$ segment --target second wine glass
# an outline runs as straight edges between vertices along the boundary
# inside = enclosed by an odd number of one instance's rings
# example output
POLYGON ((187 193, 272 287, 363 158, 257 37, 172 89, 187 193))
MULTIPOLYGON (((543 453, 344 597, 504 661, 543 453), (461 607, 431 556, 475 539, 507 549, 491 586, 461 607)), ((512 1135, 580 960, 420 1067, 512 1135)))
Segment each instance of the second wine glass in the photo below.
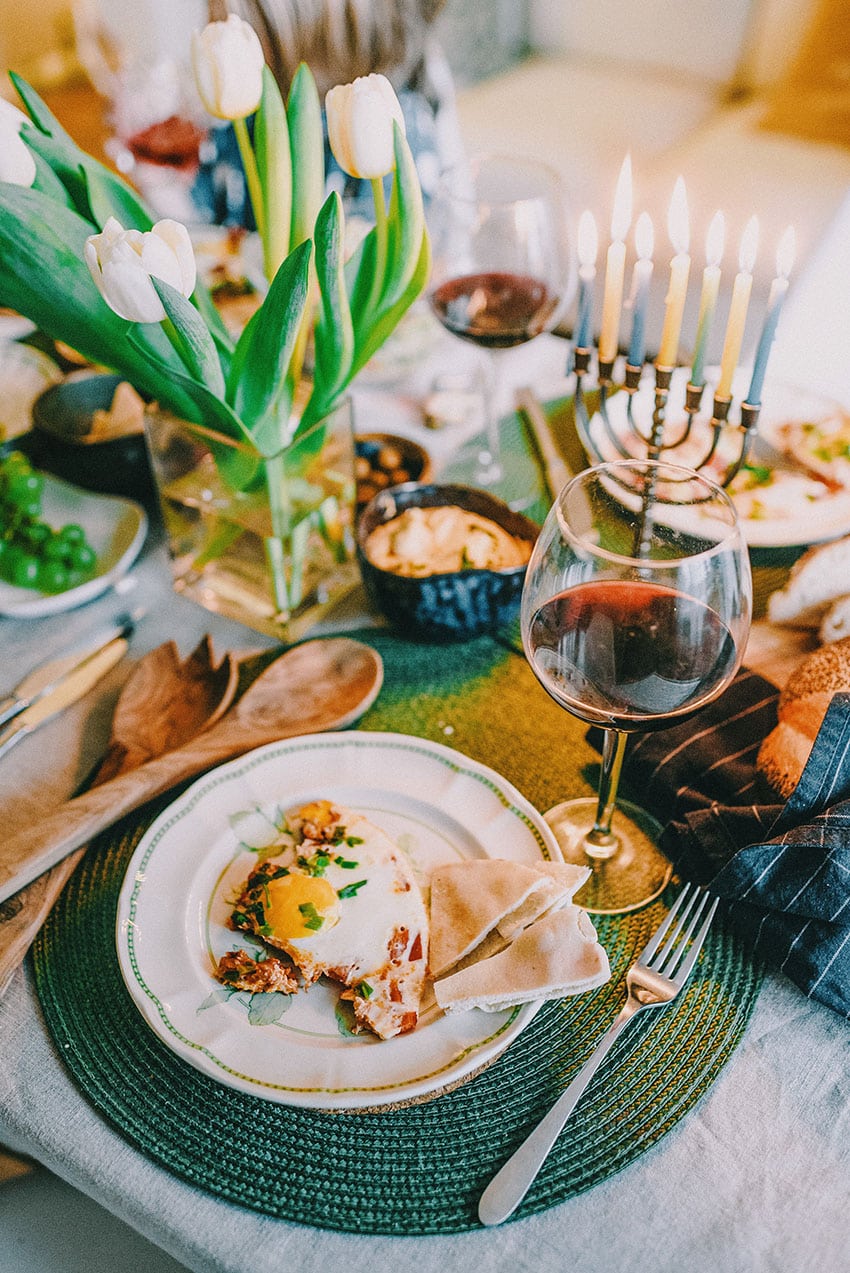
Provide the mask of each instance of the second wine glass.
MULTIPOLYGON (((553 325, 561 306, 569 300, 570 256, 566 230, 566 204, 562 185, 556 171, 535 161, 495 155, 482 157, 444 175, 429 211, 434 253, 429 298, 435 316, 448 331, 491 352, 522 345, 553 325)), ((491 355, 485 373, 485 432, 473 478, 478 485, 493 486, 503 478, 498 415, 498 364, 491 355)))
POLYGON ((751 611, 751 573, 746 543, 732 502, 724 491, 692 470, 656 461, 619 461, 585 470, 563 488, 545 520, 527 568, 521 608, 523 646, 533 672, 554 701, 574 715, 605 730, 598 797, 561 803, 546 814, 566 861, 592 867, 592 875, 575 900, 591 913, 619 913, 635 909, 659 894, 671 876, 671 865, 657 846, 661 826, 641 808, 616 799, 627 735, 680 723, 719 696, 739 669, 748 635, 751 611))

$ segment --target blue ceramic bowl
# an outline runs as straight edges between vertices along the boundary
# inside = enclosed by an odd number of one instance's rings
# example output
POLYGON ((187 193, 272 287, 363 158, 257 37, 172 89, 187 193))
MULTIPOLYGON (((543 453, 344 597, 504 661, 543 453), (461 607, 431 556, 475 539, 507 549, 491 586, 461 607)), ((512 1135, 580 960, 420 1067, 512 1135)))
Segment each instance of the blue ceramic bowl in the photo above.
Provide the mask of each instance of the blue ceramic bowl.
POLYGON ((365 587, 372 602, 404 635, 426 642, 461 642, 494 632, 514 621, 518 613, 525 573, 525 564, 504 570, 468 569, 415 578, 399 575, 376 566, 366 554, 366 543, 372 530, 412 507, 458 506, 496 522, 509 533, 534 545, 539 529, 536 524, 487 491, 467 486, 408 483, 381 491, 369 503, 360 515, 357 528, 358 556, 365 587))

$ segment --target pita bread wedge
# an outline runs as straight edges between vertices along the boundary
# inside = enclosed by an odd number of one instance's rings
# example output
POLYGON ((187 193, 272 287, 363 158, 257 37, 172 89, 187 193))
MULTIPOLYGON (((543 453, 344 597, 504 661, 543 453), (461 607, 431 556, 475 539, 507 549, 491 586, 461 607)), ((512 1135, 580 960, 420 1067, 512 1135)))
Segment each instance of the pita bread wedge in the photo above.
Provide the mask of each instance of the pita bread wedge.
POLYGON ((569 904, 544 916, 525 929, 505 950, 435 982, 434 991, 438 1005, 445 1013, 457 1013, 476 1007, 486 1011, 498 1011, 521 1003, 578 995, 603 984, 611 977, 607 953, 598 941, 595 929, 587 914, 577 906, 569 904))
POLYGON ((500 949, 526 926, 553 908, 569 901, 590 875, 589 869, 564 863, 544 862, 529 864, 501 859, 469 859, 441 865, 434 870, 431 881, 430 973, 433 978, 441 976, 474 951, 485 957, 500 949))

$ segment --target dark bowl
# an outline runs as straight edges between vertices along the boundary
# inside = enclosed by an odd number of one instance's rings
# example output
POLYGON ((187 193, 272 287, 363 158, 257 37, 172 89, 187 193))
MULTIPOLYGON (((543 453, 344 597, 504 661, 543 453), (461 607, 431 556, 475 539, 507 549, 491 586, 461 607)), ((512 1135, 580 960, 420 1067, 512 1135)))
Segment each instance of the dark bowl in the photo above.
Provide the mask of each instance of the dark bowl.
POLYGON ((414 440, 400 435, 376 432, 356 435, 355 440, 356 459, 358 463, 357 482, 357 508, 363 508, 381 489, 410 482, 420 483, 429 481, 431 474, 431 459, 426 449, 414 440))
POLYGON ((33 427, 28 450, 34 463, 39 467, 91 492, 132 498, 150 507, 156 505, 157 497, 144 434, 136 432, 101 440, 88 440, 94 411, 110 409, 117 386, 123 378, 113 373, 78 373, 42 393, 33 405, 33 427))
POLYGON ((512 535, 534 545, 539 531, 537 524, 513 510, 501 499, 483 490, 465 486, 409 483, 384 490, 372 499, 361 514, 357 528, 357 548, 362 576, 369 597, 399 631, 413 638, 431 642, 461 642, 498 630, 513 621, 518 613, 526 569, 525 564, 499 571, 484 569, 466 569, 422 577, 406 577, 378 567, 367 557, 366 542, 372 530, 412 507, 457 506, 494 521, 512 535))

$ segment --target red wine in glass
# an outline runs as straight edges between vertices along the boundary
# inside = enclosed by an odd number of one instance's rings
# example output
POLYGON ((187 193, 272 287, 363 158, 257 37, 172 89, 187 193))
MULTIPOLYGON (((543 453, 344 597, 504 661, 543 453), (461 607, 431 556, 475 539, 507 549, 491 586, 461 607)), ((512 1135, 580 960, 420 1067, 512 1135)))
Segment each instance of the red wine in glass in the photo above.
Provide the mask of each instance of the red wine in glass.
POLYGON ((487 348, 511 348, 524 343, 544 331, 557 303, 545 283, 530 276, 498 271, 487 271, 447 280, 435 289, 431 298, 432 307, 443 326, 453 334, 487 348))
POLYGON ((736 646, 728 627, 711 607, 672 588, 638 580, 600 580, 575 585, 549 600, 534 613, 529 626, 528 639, 533 670, 550 695, 562 706, 581 719, 625 732, 644 731, 665 727, 700 710, 734 671, 737 659, 736 646))
POLYGON ((500 351, 525 344, 555 323, 560 306, 567 303, 572 280, 566 224, 566 201, 559 177, 543 163, 509 156, 489 155, 444 174, 428 212, 433 246, 433 264, 428 294, 433 314, 450 333, 489 352, 484 369, 484 435, 472 481, 490 487, 508 477, 500 457, 500 424, 497 413, 500 351))
POLYGON ((526 572, 521 607, 522 644, 532 671, 552 699, 576 718, 602 728, 604 737, 597 796, 562 801, 544 814, 566 861, 591 868, 591 876, 576 896, 577 904, 592 912, 614 914, 636 909, 660 894, 670 877, 671 863, 658 847, 662 828, 648 812, 616 795, 627 739, 640 731, 658 730, 693 716, 722 692, 740 666, 751 618, 751 577, 747 547, 734 506, 725 491, 695 472, 657 460, 622 460, 586 469, 560 491, 541 529, 526 572))

